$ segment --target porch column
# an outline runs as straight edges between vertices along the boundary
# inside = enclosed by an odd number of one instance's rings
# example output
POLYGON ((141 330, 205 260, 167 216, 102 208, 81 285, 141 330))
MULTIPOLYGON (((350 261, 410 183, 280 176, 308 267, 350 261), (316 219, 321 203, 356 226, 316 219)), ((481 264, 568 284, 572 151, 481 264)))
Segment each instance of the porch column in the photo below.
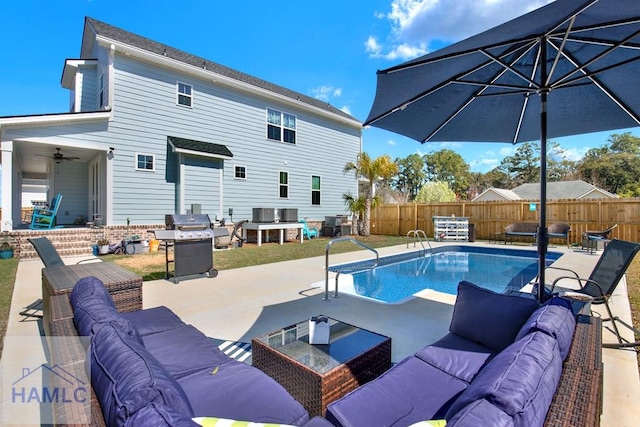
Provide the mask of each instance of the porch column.
POLYGON ((13 230, 13 176, 14 172, 13 165, 13 141, 2 141, 0 143, 2 168, 2 204, 1 231, 9 231, 13 230))

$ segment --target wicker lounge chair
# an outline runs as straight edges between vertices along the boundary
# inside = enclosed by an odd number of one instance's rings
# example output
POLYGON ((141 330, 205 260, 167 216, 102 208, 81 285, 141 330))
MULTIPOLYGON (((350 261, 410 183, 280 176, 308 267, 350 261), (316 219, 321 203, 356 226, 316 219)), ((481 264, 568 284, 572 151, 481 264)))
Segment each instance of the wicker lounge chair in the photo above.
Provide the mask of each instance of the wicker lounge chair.
POLYGON ((601 241, 605 243, 605 246, 610 241, 612 232, 614 229, 618 227, 618 224, 614 224, 614 225, 604 230, 589 230, 585 231, 582 235, 582 249, 590 249, 593 251, 594 247, 597 247, 597 242, 601 241))
POLYGON ((576 292, 593 298, 591 304, 604 304, 609 317, 601 320, 611 322, 619 343, 604 343, 603 347, 613 348, 634 347, 640 346, 640 341, 630 342, 621 337, 617 323, 622 324, 633 331, 636 335, 640 336, 640 331, 612 314, 608 301, 640 248, 640 244, 617 239, 613 239, 606 247, 598 262, 588 278, 580 278, 578 274, 569 269, 551 266, 550 268, 571 272, 573 276, 562 276, 555 279, 552 284, 550 290, 553 294, 557 282, 569 279, 578 281, 580 288, 576 292))
MULTIPOLYGON (((33 246, 46 268, 51 267, 64 266, 65 264, 56 249, 47 237, 29 238, 28 240, 33 246)), ((90 259, 78 261, 78 264, 87 261, 94 261, 95 257, 90 259)))

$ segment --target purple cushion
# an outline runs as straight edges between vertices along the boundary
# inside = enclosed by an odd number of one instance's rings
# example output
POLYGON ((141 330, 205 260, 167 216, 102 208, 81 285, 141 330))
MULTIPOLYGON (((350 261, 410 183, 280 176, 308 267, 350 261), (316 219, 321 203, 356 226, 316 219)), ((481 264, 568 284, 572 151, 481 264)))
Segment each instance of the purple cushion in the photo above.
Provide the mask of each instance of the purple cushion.
POLYGON ((220 350, 211 339, 191 325, 183 325, 182 327, 148 335, 142 337, 144 345, 148 352, 153 355, 174 378, 178 378, 195 371, 199 371, 205 368, 214 367, 232 360, 220 350))
POLYGON ((125 424, 125 427, 145 427, 149 426, 160 427, 197 427, 200 425, 191 420, 191 418, 183 414, 177 412, 171 408, 161 404, 151 403, 136 412, 128 418, 125 424))
POLYGON ((445 372, 462 380, 468 383, 471 382, 476 375, 485 364, 495 356, 496 352, 480 344, 465 339, 453 334, 447 334, 443 338, 415 353, 415 356, 445 372))
POLYGON ((130 321, 133 326, 138 332, 140 336, 144 336, 184 326, 185 324, 180 318, 167 307, 162 306, 147 309, 121 313, 121 316, 130 321))
POLYGON ((500 409, 483 399, 472 402, 466 406, 451 419, 447 421, 447 427, 474 427, 488 425, 488 419, 492 427, 510 427, 514 426, 514 422, 511 416, 510 416, 500 409))
POLYGON ((536 299, 496 293, 462 280, 458 286, 458 293, 454 309, 453 317, 449 329, 451 333, 478 343, 493 350, 500 352, 514 341, 521 327, 538 306, 536 299))
POLYGON ((258 369, 241 362, 231 360, 218 366, 192 373, 177 380, 191 403, 196 417, 214 417, 245 420, 250 420, 256 422, 302 425, 308 420, 308 413, 301 404, 297 401, 277 382, 258 369))
POLYGON ((321 416, 316 416, 303 425, 305 426, 303 427, 334 427, 334 425, 324 418, 320 417, 321 416))
POLYGON ((558 341, 560 353, 563 360, 567 357, 573 338, 576 322, 572 310, 570 302, 563 298, 558 297, 554 297, 534 312, 525 323, 515 339, 519 339, 530 333, 537 331, 543 332, 553 337, 558 341))
POLYGON ((562 361, 558 348, 558 344, 555 339, 541 332, 534 332, 517 341, 495 357, 477 376, 469 386, 451 406, 446 418, 451 419, 466 406, 477 400, 484 399, 506 413, 514 419, 514 424, 518 426, 542 426, 560 378, 562 370, 562 361))
POLYGON ((143 345, 135 338, 135 330, 123 328, 120 324, 128 321, 122 320, 97 324, 91 339, 90 356, 91 384, 100 402, 106 425, 122 425, 130 415, 153 402, 160 403, 170 406, 176 411, 192 418, 193 412, 186 396, 175 380, 167 373, 159 362, 147 352, 143 345))
POLYGON ((102 281, 95 277, 90 276, 81 279, 76 283, 70 294, 70 300, 74 314, 74 323, 80 336, 91 336, 94 323, 114 320, 119 318, 119 314, 116 308, 112 298, 105 287, 102 281))
POLYGON ((326 418, 337 426, 365 427, 376 426, 404 426, 424 420, 443 418, 452 402, 469 384, 442 371, 414 356, 409 356, 375 380, 364 385, 340 399, 328 405, 326 418))

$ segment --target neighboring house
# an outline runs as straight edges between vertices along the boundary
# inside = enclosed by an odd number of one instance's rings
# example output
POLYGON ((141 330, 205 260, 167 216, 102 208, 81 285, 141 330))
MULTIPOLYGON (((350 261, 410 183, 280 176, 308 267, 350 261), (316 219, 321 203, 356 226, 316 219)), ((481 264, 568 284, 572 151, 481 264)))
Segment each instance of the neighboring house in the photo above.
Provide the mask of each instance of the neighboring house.
MULTIPOLYGON (((593 185, 581 180, 573 181, 547 182, 547 200, 562 199, 584 199, 607 198, 616 198, 617 196, 593 185)), ((540 183, 527 183, 510 190, 491 188, 486 190, 471 201, 479 201, 500 200, 504 201, 511 200, 537 200, 540 196, 540 183)))
POLYGON ((357 193, 357 181, 352 174, 343 174, 344 164, 355 160, 361 149, 361 122, 326 103, 90 18, 86 18, 79 59, 66 59, 62 76, 62 86, 70 91, 70 113, 0 117, 0 139, 2 154, 2 229, 17 228, 20 223, 21 195, 32 182, 46 183, 46 199, 63 193, 58 222, 70 225, 80 214, 89 219, 99 215, 105 225, 123 225, 130 217, 132 224, 164 224, 164 214, 188 212, 195 203, 213 219, 229 218, 229 210, 233 208, 233 220, 252 219, 252 207, 297 208, 301 219, 320 220, 325 216, 348 213, 341 196, 345 192, 357 193))

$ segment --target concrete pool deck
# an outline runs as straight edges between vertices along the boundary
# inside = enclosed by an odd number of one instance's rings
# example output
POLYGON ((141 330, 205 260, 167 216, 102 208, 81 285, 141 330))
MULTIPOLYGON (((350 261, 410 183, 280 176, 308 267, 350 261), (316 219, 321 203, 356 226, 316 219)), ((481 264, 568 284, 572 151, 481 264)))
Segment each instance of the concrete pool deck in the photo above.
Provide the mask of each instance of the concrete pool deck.
MULTIPOLYGON (((447 333, 455 297, 427 291, 420 293, 418 297, 402 304, 382 304, 347 296, 327 301, 322 300, 324 290, 310 286, 325 279, 324 256, 318 257, 223 271, 214 279, 202 278, 182 281, 178 284, 164 280, 145 282, 143 286, 143 303, 145 308, 164 305, 170 308, 186 322, 194 325, 209 337, 249 342, 253 337, 318 314, 324 314, 392 337, 392 358, 395 363, 447 333)), ((635 351, 603 349, 604 371, 604 382, 602 426, 635 426, 640 416, 640 382, 635 351)), ((40 321, 21 321, 19 313, 23 308, 41 296, 41 261, 20 261, 6 336, 40 336, 40 321)), ((582 276, 588 276, 601 253, 591 255, 585 252, 561 247, 553 247, 549 250, 565 252, 557 265, 574 269, 582 276)), ((611 302, 614 313, 629 322, 631 318, 625 283, 620 284, 611 302)), ((331 264, 361 260, 369 257, 369 253, 359 251, 330 256, 331 264)), ((2 364, 21 359, 21 355, 10 346, 5 346, 2 357, 2 364)), ((413 245, 408 249, 403 245, 379 249, 380 256, 413 250, 413 245)), ((605 326, 603 337, 605 342, 612 340, 605 326)), ((470 245, 494 247, 498 245, 479 242, 470 245)), ((530 246, 508 246, 520 249, 535 249, 530 246)), ((66 258, 67 264, 76 263, 77 258, 66 258)), ((329 281, 333 288, 333 273, 329 281)))

